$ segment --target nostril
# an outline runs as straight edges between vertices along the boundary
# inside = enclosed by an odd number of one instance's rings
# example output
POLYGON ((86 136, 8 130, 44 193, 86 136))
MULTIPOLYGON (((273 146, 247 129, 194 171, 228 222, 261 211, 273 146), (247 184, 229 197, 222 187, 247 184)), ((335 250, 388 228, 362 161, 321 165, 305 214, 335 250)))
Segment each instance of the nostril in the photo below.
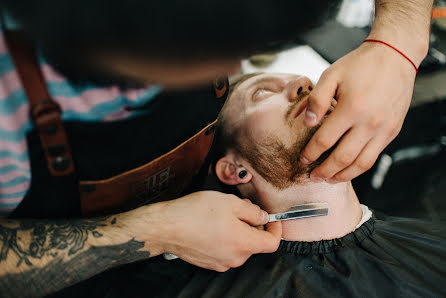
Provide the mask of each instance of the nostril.
POLYGON ((311 86, 309 86, 308 89, 310 91, 312 91, 313 87, 311 86))
POLYGON ((301 95, 300 94, 302 91, 302 87, 300 87, 297 91, 297 95, 301 95))

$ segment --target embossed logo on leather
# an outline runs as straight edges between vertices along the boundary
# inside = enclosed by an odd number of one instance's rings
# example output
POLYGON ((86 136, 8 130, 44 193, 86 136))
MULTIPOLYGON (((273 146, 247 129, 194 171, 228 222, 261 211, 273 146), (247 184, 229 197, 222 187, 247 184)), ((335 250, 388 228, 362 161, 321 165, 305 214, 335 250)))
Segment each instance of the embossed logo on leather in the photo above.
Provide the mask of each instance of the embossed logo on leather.
POLYGON ((155 200, 164 194, 169 188, 171 186, 174 179, 175 175, 171 170, 170 165, 162 170, 132 185, 132 197, 137 199, 138 204, 145 204, 155 200))

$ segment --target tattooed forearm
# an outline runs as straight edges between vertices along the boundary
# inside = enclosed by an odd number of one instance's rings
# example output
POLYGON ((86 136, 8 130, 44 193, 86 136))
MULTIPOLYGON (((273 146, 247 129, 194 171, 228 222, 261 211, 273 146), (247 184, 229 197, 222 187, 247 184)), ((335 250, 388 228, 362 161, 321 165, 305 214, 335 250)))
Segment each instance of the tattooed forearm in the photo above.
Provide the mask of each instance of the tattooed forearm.
POLYGON ((45 255, 49 256, 56 257, 60 251, 66 250, 69 257, 83 248, 89 236, 98 238, 103 235, 95 229, 99 226, 105 226, 104 220, 80 220, 72 222, 65 221, 45 222, 28 220, 19 222, 10 220, 0 225, 0 262, 5 261, 10 253, 15 254, 18 258, 17 266, 21 266, 22 262, 29 266, 33 265, 33 259, 42 259, 45 255), (28 237, 24 244, 22 237, 28 237))
POLYGON ((117 224, 116 216, 110 218, 69 220, 57 221, 27 220, 16 221, 12 220, 6 220, 0 221, 0 292, 7 297, 29 297, 45 295, 90 277, 102 271, 114 266, 146 258, 150 255, 148 251, 138 251, 144 247, 144 243, 131 239, 114 243, 102 236, 117 224))
POLYGON ((111 267, 143 259, 149 257, 149 253, 140 251, 144 244, 134 240, 123 244, 98 248, 94 247, 78 254, 68 261, 64 262, 60 259, 53 260, 41 269, 33 268, 22 273, 8 274, 0 279, 0 289, 4 288, 8 288, 8 297, 40 297, 46 295, 83 280, 111 267), (30 286, 29 281, 37 281, 42 286, 30 286), (25 287, 19 287, 20 283, 28 285, 25 287))

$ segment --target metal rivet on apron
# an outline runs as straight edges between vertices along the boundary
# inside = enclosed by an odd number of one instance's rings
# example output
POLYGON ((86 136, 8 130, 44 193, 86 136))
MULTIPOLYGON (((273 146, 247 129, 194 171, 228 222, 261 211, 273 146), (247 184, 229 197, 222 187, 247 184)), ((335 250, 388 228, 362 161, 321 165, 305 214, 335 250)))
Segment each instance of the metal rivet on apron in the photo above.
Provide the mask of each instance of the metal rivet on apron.
POLYGON ((215 125, 210 125, 212 126, 209 126, 205 132, 205 135, 208 135, 212 133, 215 129, 215 125))
POLYGON ((225 87, 226 83, 226 78, 223 76, 221 76, 217 78, 215 82, 215 88, 219 90, 223 89, 225 87))
POLYGON ((52 156, 59 156, 65 154, 66 150, 65 146, 62 144, 57 144, 53 145, 50 145, 48 148, 48 153, 52 156))
POLYGON ((59 156, 57 157, 56 157, 52 164, 54 170, 61 172, 64 171, 69 168, 70 164, 70 161, 66 158, 63 156, 59 156))
POLYGON ((46 133, 49 135, 53 135, 57 132, 58 128, 57 124, 50 124, 52 125, 48 125, 45 129, 46 133))

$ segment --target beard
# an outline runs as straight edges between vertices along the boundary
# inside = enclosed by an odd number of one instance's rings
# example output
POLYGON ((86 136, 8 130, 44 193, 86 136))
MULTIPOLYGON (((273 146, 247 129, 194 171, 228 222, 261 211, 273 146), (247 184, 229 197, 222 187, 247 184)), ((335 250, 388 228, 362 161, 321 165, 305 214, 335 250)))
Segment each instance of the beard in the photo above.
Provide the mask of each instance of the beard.
POLYGON ((288 147, 275 135, 270 135, 260 142, 248 134, 245 135, 244 142, 241 142, 239 149, 240 153, 263 178, 274 186, 279 189, 287 188, 295 184, 302 183, 305 179, 309 179, 309 175, 313 169, 320 165, 329 155, 333 151, 337 144, 325 152, 313 163, 306 165, 300 162, 300 155, 303 150, 317 130, 332 111, 333 106, 324 117, 320 124, 312 128, 307 128, 297 136, 292 145, 288 147))
POLYGON ((247 138, 244 145, 240 148, 243 156, 251 165, 263 178, 274 186, 279 189, 283 189, 297 183, 301 183, 304 179, 309 177, 309 174, 316 165, 305 165, 300 162, 300 154, 316 131, 318 127, 309 129, 305 130, 305 132, 298 136, 291 146, 287 147, 280 139, 275 136, 270 135, 260 142, 247 138))

